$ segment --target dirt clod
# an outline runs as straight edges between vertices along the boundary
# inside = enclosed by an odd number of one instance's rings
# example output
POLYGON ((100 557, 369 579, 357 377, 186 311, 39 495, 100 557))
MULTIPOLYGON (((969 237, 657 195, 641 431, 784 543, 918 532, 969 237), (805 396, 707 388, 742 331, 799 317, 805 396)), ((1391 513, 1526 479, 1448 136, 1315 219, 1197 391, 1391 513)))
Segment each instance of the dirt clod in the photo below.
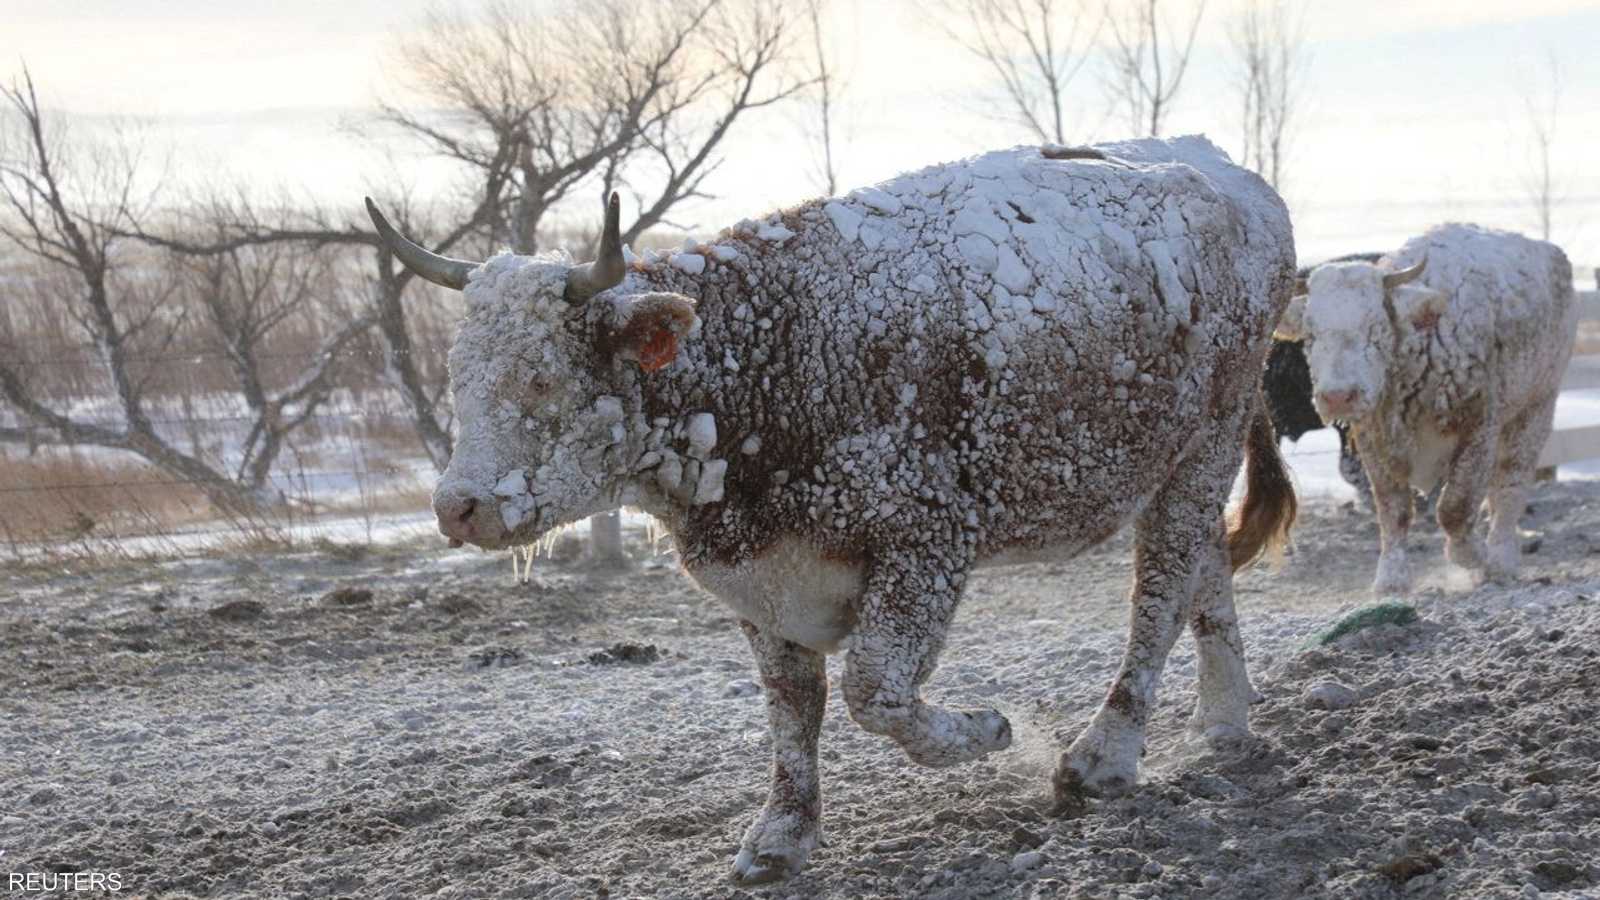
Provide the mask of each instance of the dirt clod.
POLYGON ((329 592, 322 597, 321 601, 324 605, 338 607, 349 607, 367 605, 372 603, 374 594, 370 589, 347 586, 343 586, 329 592))
POLYGON ((606 649, 592 653, 587 658, 587 662, 592 665, 603 666, 622 664, 633 664, 642 665, 656 662, 664 656, 662 649, 653 644, 644 645, 630 642, 619 642, 606 649))
POLYGON ((1438 855, 1431 853, 1421 853, 1419 854, 1408 854, 1397 857, 1379 867, 1379 873, 1399 884, 1403 884, 1419 876, 1431 873, 1439 869, 1444 864, 1438 855))
POLYGON ((240 599, 224 603, 209 610, 207 614, 220 621, 235 623, 240 623, 256 620, 267 614, 266 604, 250 599, 240 599))

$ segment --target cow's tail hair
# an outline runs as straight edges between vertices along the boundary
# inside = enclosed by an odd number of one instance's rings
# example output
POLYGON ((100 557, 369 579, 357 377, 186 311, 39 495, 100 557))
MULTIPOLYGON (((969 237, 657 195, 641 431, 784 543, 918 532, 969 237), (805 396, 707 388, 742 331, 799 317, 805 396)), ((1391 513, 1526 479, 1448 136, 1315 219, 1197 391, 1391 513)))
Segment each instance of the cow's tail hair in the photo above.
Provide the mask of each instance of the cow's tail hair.
POLYGON ((1298 508, 1295 490, 1279 450, 1276 435, 1262 396, 1258 395, 1245 446, 1245 491, 1241 502, 1229 515, 1227 525, 1227 543, 1233 571, 1237 571, 1266 556, 1275 561, 1281 560, 1298 508))

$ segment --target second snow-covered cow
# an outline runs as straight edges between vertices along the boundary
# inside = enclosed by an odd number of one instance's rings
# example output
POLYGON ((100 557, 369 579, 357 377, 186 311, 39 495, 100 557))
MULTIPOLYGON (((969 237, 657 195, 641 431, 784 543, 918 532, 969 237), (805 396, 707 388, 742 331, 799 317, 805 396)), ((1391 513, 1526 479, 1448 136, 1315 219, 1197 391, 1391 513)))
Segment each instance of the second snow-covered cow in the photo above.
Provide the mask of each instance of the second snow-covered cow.
POLYGON ((1196 729, 1214 735, 1244 732, 1250 691, 1232 600, 1230 572, 1285 535, 1295 506, 1257 386, 1271 331, 1294 289, 1294 249, 1286 209, 1274 191, 1201 138, 1074 147, 1025 147, 924 169, 841 198, 815 201, 732 227, 705 244, 627 264, 620 244, 615 196, 595 263, 501 255, 481 264, 435 257, 378 223, 393 251, 421 275, 465 291, 468 311, 449 359, 459 441, 433 499, 441 530, 452 539, 491 548, 533 541, 550 529, 627 503, 645 509, 669 527, 687 573, 735 611, 754 651, 767 695, 774 750, 770 798, 746 831, 733 870, 743 883, 781 878, 799 869, 819 840, 817 745, 827 692, 824 653, 847 652, 840 688, 854 721, 897 742, 918 764, 956 765, 1009 746, 1010 723, 994 709, 950 709, 922 699, 970 572, 980 564, 1081 552, 1135 522, 1137 538, 1129 645, 1102 707, 1059 761, 1054 784, 1063 804, 1133 784, 1159 672, 1186 622, 1200 646, 1196 729), (1245 455, 1247 492, 1230 527, 1223 506, 1245 455))
POLYGON ((1446 224, 1415 237, 1384 262, 1331 262, 1312 271, 1276 329, 1280 338, 1305 341, 1316 406, 1323 420, 1349 422, 1372 488, 1380 525, 1380 557, 1373 590, 1380 593, 1407 591, 1412 579, 1404 545, 1412 514, 1412 487, 1425 492, 1442 483, 1436 511, 1450 561, 1497 578, 1515 574, 1520 554, 1517 526, 1539 457, 1551 431, 1555 398, 1573 346, 1577 315, 1570 264, 1560 249, 1548 243, 1471 225, 1446 224), (1491 515, 1487 545, 1474 534, 1474 520, 1486 498, 1491 515))

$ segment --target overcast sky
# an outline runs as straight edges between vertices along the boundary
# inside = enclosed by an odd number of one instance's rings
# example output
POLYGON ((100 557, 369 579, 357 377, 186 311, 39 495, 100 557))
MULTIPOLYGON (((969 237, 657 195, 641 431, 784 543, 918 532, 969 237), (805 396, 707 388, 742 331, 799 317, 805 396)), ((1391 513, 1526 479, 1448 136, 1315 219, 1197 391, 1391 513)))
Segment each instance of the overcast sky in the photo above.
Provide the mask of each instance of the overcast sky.
MULTIPOLYGON (((1391 247, 1438 220, 1463 219, 1527 230, 1536 222, 1520 188, 1527 170, 1526 124, 1518 86, 1537 82, 1545 56, 1554 53, 1564 72, 1556 167, 1565 201, 1557 214, 1555 237, 1579 264, 1600 264, 1600 175, 1593 170, 1600 134, 1600 3, 1569 0, 1325 0, 1306 4, 1310 60, 1301 128, 1296 133, 1287 189, 1303 258, 1391 247)), ((386 49, 432 5, 424 0, 117 0, 4 0, 0 26, 12 75, 19 57, 29 65, 47 106, 77 114, 134 116, 148 120, 151 140, 174 153, 178 177, 292 187, 331 202, 354 200, 388 171, 437 189, 448 183, 445 166, 400 149, 366 146, 340 127, 366 113, 379 93, 393 94, 386 49)), ((976 98, 988 80, 907 0, 836 0, 835 45, 850 74, 845 112, 844 185, 868 184, 903 170, 1023 141, 1027 136, 984 117, 976 98)), ((726 148, 727 163, 713 178, 719 198, 684 211, 681 219, 703 231, 816 193, 794 112, 773 111, 751 119, 726 148)), ((1211 0, 1193 67, 1170 123, 1170 133, 1205 132, 1231 152, 1238 152, 1236 106, 1223 24, 1242 0, 1211 0)), ((1096 76, 1086 72, 1076 84, 1078 137, 1108 139, 1126 136, 1121 120, 1109 116, 1096 76)))

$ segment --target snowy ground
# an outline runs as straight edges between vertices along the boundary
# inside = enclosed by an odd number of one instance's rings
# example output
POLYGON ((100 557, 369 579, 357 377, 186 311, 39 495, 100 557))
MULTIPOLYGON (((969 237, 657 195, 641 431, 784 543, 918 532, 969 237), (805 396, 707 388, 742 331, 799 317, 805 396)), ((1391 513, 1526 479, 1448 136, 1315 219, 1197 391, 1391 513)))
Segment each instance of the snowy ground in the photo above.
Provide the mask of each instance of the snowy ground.
MULTIPOLYGON (((1252 710, 1256 739, 1216 752, 1183 742, 1195 661, 1186 637, 1170 661, 1140 788, 1070 820, 1047 816, 1046 792, 1054 757, 1092 712, 1118 659, 1129 570, 1127 535, 1078 560, 985 571, 976 576, 929 694, 949 704, 992 704, 1012 717, 1018 745, 979 763, 937 772, 914 768, 887 742, 859 731, 833 697, 823 735, 826 844, 794 882, 745 894, 724 880, 738 837, 764 797, 768 749, 764 705, 733 618, 660 559, 613 577, 550 561, 515 586, 507 556, 444 550, 436 544, 118 566, 0 570, 0 854, 0 872, 118 872, 129 896, 590 897, 1496 897, 1600 895, 1600 483, 1544 485, 1533 499, 1523 583, 1461 590, 1442 569, 1427 577, 1417 625, 1364 632, 1347 644, 1307 650, 1308 637, 1363 601, 1376 556, 1370 518, 1333 499, 1308 499, 1295 553, 1281 572, 1247 572, 1237 584, 1253 678, 1266 699, 1252 710), (1307 692, 1330 680, 1353 690, 1347 709, 1316 709, 1307 692)), ((1415 537, 1424 559, 1438 559, 1440 537, 1429 529, 1415 537)))

